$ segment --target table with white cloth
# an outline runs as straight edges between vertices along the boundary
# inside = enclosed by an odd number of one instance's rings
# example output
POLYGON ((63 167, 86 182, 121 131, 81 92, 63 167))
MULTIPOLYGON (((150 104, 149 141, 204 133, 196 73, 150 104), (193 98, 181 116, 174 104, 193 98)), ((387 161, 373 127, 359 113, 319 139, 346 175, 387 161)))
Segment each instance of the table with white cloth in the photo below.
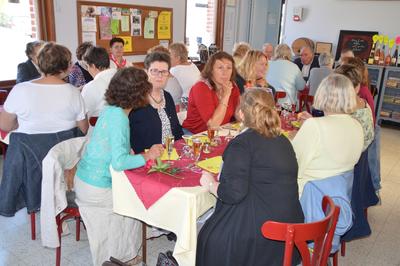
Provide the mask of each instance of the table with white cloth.
POLYGON ((124 172, 118 172, 111 169, 113 192, 113 200, 114 212, 126 216, 132 217, 142 221, 149 225, 161 228, 175 233, 177 239, 173 255, 181 266, 191 266, 195 265, 197 238, 197 230, 196 219, 216 204, 216 198, 203 188, 199 186, 195 187, 185 187, 173 188, 170 190, 149 208, 146 209, 133 188, 124 172))

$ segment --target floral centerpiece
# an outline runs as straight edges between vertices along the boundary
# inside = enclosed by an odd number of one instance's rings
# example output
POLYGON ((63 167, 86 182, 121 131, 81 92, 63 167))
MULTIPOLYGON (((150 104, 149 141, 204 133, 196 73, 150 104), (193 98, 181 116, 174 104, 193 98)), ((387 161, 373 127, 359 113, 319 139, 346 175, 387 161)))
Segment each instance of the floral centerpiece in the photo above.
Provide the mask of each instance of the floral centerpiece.
POLYGON ((155 159, 157 160, 148 160, 146 163, 145 168, 148 169, 147 175, 148 174, 149 174, 157 172, 166 174, 175 178, 182 179, 184 178, 177 175, 178 174, 181 172, 181 169, 176 167, 171 167, 171 164, 162 162, 160 158, 155 159))

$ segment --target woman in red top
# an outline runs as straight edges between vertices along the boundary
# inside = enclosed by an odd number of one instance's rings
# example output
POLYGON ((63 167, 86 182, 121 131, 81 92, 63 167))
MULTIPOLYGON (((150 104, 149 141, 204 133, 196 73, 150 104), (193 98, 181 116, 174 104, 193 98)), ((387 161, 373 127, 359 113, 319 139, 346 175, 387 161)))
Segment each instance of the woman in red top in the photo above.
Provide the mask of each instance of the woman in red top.
POLYGON ((183 123, 184 128, 195 134, 206 130, 209 128, 216 128, 233 120, 240 100, 240 93, 238 88, 234 81, 236 75, 232 56, 225 52, 219 52, 211 56, 204 68, 202 74, 202 79, 195 84, 191 89, 189 96, 187 115, 186 119, 183 123))

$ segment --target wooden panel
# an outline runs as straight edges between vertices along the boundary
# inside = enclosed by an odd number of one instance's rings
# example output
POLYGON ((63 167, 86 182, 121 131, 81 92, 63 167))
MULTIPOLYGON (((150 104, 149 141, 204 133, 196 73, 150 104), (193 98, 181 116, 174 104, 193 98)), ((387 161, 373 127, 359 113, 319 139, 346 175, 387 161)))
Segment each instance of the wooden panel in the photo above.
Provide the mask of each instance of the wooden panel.
MULTIPOLYGON (((141 10, 141 18, 142 36, 131 36, 131 15, 130 17, 129 28, 129 32, 121 32, 121 22, 119 25, 120 33, 116 35, 113 35, 113 37, 120 36, 126 37, 130 37, 132 44, 132 52, 124 52, 124 55, 131 55, 146 54, 148 49, 152 48, 154 46, 159 45, 161 40, 171 43, 173 39, 173 12, 172 8, 161 7, 157 7, 134 5, 120 4, 112 3, 98 2, 78 1, 77 4, 78 32, 78 36, 79 44, 83 43, 82 42, 82 16, 81 7, 84 6, 109 7, 114 8, 123 8, 136 9, 141 10), (158 39, 158 33, 157 29, 158 15, 155 19, 154 25, 155 25, 155 39, 144 39, 144 22, 146 17, 148 17, 150 11, 157 11, 159 15, 161 11, 167 11, 171 12, 170 35, 170 39, 158 39)), ((109 40, 104 40, 100 39, 99 15, 96 15, 97 30, 96 35, 96 45, 100 46, 108 50, 109 48, 109 40)))

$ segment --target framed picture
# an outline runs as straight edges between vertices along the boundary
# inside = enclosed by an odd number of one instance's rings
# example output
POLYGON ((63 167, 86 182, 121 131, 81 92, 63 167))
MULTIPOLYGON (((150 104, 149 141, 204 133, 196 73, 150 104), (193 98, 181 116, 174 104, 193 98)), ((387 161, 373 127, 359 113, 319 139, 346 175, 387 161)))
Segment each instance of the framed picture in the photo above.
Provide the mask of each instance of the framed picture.
POLYGON ((359 31, 341 30, 340 33, 336 53, 335 60, 339 60, 342 49, 346 48, 350 48, 354 52, 355 56, 361 59, 366 61, 368 59, 373 43, 372 36, 379 33, 375 31, 359 31))
POLYGON ((316 42, 316 46, 315 51, 316 54, 327 53, 329 53, 329 55, 332 51, 332 43, 322 42, 316 42))

